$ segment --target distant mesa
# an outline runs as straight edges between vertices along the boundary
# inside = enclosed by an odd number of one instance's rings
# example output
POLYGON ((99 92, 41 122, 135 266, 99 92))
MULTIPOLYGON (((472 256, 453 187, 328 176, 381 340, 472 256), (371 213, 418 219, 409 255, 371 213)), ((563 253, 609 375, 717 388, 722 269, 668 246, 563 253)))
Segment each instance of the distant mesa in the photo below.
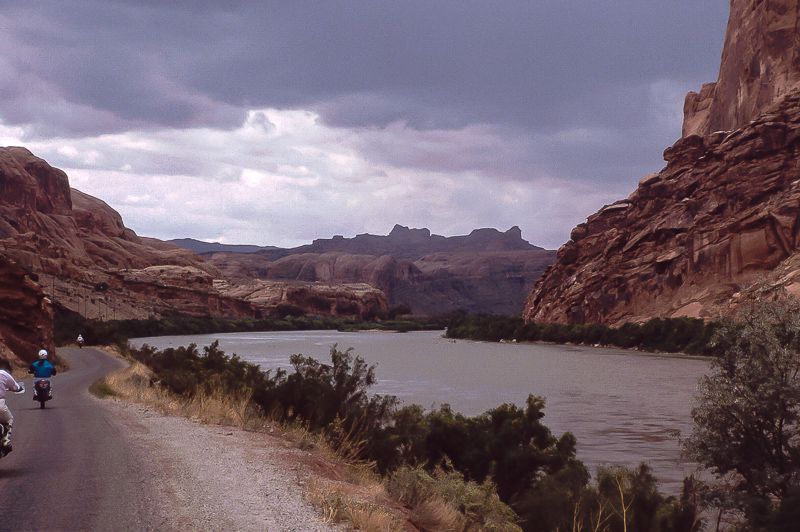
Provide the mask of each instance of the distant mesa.
POLYGON ((251 253, 260 251, 275 250, 280 248, 272 246, 242 245, 232 245, 213 242, 206 242, 190 238, 184 238, 180 239, 172 239, 168 241, 184 249, 190 250, 201 255, 206 253, 223 252, 251 253))
POLYGON ((362 234, 349 238, 337 235, 329 239, 316 239, 310 244, 289 249, 275 248, 241 252, 226 249, 216 252, 204 252, 203 257, 227 279, 241 279, 241 283, 260 281, 341 284, 366 284, 385 292, 389 305, 406 304, 414 313, 431 314, 463 310, 470 313, 519 314, 526 296, 532 288, 534 282, 555 259, 555 253, 533 245, 522 239, 521 230, 516 226, 503 233, 495 229, 476 229, 468 235, 449 237, 432 234, 428 228, 412 229, 396 224, 391 232, 385 236, 362 234))

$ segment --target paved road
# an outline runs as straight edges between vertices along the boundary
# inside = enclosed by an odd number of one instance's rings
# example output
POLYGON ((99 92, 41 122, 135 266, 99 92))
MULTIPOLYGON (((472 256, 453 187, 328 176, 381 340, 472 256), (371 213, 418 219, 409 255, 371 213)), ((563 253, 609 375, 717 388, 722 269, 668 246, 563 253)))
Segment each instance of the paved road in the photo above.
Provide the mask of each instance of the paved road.
POLYGON ((97 406, 97 400, 88 395, 87 386, 105 374, 122 366, 120 361, 89 347, 82 349, 59 349, 59 354, 70 363, 70 371, 53 378, 53 398, 43 410, 32 399, 32 380, 25 380, 27 392, 23 395, 8 394, 8 403, 14 415, 13 452, 0 461, 0 530, 150 530, 159 522, 147 483, 147 472, 117 428, 108 418, 108 410, 97 406))

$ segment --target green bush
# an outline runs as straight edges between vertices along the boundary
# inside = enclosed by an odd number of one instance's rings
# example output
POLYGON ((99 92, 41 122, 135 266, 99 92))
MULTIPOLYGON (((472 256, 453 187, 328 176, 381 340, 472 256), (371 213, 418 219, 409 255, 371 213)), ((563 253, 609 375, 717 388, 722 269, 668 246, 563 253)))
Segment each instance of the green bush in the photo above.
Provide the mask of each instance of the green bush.
MULTIPOLYGON (((587 504, 599 501, 610 508, 613 494, 608 479, 625 478, 626 501, 632 501, 627 531, 694 532, 688 524, 697 516, 690 505, 660 496, 655 488, 655 480, 646 468, 614 478, 601 472, 597 487, 590 486, 588 471, 576 457, 576 440, 570 432, 556 438, 543 423, 545 399, 529 395, 524 408, 506 404, 475 417, 462 416, 446 405, 427 413, 418 404, 397 408, 395 397, 370 396, 369 389, 375 382, 375 369, 351 351, 331 348, 329 365, 301 355, 291 356, 293 371, 264 372, 256 365, 225 354, 216 342, 199 350, 195 344, 158 351, 150 346, 129 350, 130 355, 150 367, 155 375, 153 383, 185 396, 219 391, 248 399, 278 420, 298 422, 351 452, 349 457, 373 462, 379 471, 395 480, 410 476, 440 485, 435 489, 460 502, 457 509, 479 529, 492 529, 492 515, 507 515, 507 504, 520 516, 522 528, 527 531, 569 530, 572 522, 580 522, 587 530, 595 508, 587 504)), ((618 531, 621 521, 608 518, 609 532, 618 531)))

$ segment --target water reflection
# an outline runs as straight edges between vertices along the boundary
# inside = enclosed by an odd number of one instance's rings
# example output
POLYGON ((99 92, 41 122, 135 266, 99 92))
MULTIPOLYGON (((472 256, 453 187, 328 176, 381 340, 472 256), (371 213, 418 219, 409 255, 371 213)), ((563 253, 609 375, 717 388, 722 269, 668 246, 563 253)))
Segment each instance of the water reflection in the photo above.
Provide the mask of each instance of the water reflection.
POLYGON ((183 345, 193 342, 201 346, 218 339, 223 350, 268 369, 290 369, 289 356, 300 353, 329 363, 329 351, 335 343, 342 349, 352 348, 370 364, 375 364, 378 381, 373 393, 395 395, 403 401, 433 408, 445 403, 465 415, 475 415, 505 403, 524 405, 529 393, 546 397, 545 423, 557 436, 569 430, 578 437, 578 455, 592 470, 602 464, 634 466, 643 461, 649 463, 661 481, 665 492, 678 493, 684 475, 692 471, 694 465, 682 463, 677 433, 688 434, 691 430, 690 410, 699 377, 709 369, 705 359, 675 355, 644 354, 622 350, 534 344, 455 342, 442 338, 440 332, 396 334, 371 332, 341 333, 326 331, 246 333, 136 339, 133 345, 147 343, 158 348, 183 345))

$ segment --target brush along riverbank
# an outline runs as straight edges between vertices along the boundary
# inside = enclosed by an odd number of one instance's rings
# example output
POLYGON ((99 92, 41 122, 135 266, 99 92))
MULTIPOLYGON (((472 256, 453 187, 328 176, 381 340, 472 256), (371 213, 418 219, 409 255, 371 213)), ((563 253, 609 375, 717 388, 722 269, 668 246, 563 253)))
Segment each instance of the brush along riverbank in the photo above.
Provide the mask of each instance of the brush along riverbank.
MULTIPOLYGON (((457 475, 429 474, 420 470, 407 469, 388 483, 377 476, 368 465, 345 459, 346 448, 335 452, 319 437, 297 427, 280 426, 259 415, 245 398, 201 395, 187 401, 151 384, 153 375, 145 366, 134 362, 127 368, 98 381, 92 388, 93 394, 105 399, 100 404, 111 411, 114 422, 123 426, 132 443, 154 462, 163 473, 161 497, 175 507, 175 526, 179 528, 211 530, 383 530, 476 530, 466 513, 495 511, 490 508, 496 497, 483 487, 456 479, 457 475)), ((512 515, 497 515, 490 530, 519 530, 509 519, 512 515)))

